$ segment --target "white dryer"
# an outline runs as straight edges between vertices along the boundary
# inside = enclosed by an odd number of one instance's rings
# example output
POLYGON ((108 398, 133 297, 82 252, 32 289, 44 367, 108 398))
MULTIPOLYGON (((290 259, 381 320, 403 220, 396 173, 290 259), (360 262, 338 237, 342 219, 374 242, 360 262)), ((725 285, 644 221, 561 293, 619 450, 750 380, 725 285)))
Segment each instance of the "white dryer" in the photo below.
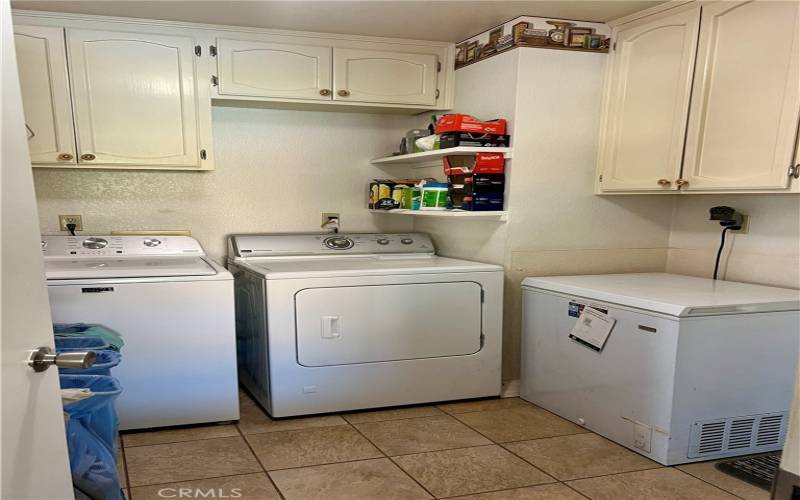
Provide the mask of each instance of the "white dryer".
POLYGON ((501 386, 502 301, 503 271, 500 266, 436 256, 431 238, 423 234, 299 234, 291 235, 236 235, 229 238, 229 268, 235 275, 240 380, 273 417, 340 411, 499 395, 501 386))
POLYGON ((96 236, 92 237, 42 236, 47 281, 53 321, 57 323, 98 323, 117 331, 123 336, 122 363, 112 371, 120 381, 123 391, 117 402, 121 430, 235 420, 239 419, 236 362, 233 278, 229 272, 206 257, 199 243, 194 238, 178 236, 96 236))

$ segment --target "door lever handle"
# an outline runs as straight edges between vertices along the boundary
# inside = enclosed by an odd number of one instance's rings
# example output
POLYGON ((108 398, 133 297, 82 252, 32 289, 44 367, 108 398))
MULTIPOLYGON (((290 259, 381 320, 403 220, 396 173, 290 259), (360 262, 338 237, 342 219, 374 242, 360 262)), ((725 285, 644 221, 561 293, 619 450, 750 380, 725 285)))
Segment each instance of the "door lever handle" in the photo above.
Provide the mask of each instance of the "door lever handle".
POLYGON ((96 353, 92 351, 84 351, 53 353, 51 348, 45 346, 39 348, 32 352, 28 360, 28 365, 37 372, 41 372, 47 370, 50 366, 55 365, 61 368, 71 368, 84 369, 93 366, 96 360, 96 353))

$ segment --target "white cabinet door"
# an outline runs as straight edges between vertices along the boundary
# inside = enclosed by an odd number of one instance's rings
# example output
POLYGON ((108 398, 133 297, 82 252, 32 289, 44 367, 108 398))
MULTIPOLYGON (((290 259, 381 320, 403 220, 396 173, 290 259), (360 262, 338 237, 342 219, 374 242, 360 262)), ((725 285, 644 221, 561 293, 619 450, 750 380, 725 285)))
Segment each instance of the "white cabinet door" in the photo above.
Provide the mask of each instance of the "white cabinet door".
POLYGON ((217 39, 217 51, 220 95, 245 96, 331 100, 332 47, 314 46, 246 40, 217 39))
POLYGON ((63 28, 38 26, 16 25, 14 31, 18 68, 27 128, 28 144, 32 163, 67 164, 74 164, 76 160, 75 140, 68 77, 64 32, 63 28))
POLYGON ((700 12, 698 5, 669 11, 666 15, 646 19, 620 26, 612 36, 617 48, 611 53, 606 82, 599 154, 599 173, 603 176, 598 188, 602 192, 625 191, 667 191, 677 189, 676 181, 680 174, 700 12))
POLYGON ((703 6, 697 65, 686 145, 683 176, 689 183, 684 188, 700 190, 785 189, 790 181, 786 171, 792 163, 800 106, 800 75, 798 71, 798 10, 800 3, 789 1, 758 1, 730 2, 726 1, 703 6))
POLYGON ((437 59, 436 55, 343 48, 334 48, 334 100, 379 103, 436 105, 437 59))
POLYGON ((80 164, 131 165, 198 166, 200 161, 198 147, 198 99, 196 86, 193 40, 189 37, 160 35, 145 33, 67 29, 67 35, 80 164))

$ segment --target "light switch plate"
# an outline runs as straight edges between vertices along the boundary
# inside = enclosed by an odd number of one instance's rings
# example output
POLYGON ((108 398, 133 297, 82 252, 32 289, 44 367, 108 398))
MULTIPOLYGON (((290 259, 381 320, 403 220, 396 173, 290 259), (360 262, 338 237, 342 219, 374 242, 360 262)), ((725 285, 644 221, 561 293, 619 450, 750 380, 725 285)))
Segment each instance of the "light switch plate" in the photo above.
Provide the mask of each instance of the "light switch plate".
POLYGON ((59 215, 59 223, 60 231, 69 231, 66 224, 76 224, 75 231, 83 231, 82 219, 82 215, 59 215))

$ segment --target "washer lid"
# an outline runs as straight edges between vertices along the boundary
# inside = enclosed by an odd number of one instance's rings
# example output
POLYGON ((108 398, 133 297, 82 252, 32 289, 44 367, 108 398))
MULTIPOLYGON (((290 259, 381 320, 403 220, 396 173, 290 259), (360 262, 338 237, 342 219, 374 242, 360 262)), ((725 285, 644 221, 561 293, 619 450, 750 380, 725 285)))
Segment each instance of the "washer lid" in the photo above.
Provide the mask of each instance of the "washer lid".
POLYGON ((635 273, 628 274, 539 277, 530 277, 523 280, 522 287, 528 289, 540 289, 617 304, 674 316, 710 316, 715 315, 800 310, 800 290, 789 289, 663 273, 635 273))
POLYGON ((326 277, 381 275, 482 272, 503 271, 501 266, 470 261, 425 255, 415 256, 368 256, 345 258, 261 259, 248 260, 248 264, 260 272, 268 279, 292 279, 326 277))
POLYGON ((45 260, 45 270, 46 278, 50 280, 85 279, 130 278, 191 276, 203 276, 216 275, 217 271, 204 259, 200 257, 166 257, 146 258, 123 258, 69 259, 45 260))

